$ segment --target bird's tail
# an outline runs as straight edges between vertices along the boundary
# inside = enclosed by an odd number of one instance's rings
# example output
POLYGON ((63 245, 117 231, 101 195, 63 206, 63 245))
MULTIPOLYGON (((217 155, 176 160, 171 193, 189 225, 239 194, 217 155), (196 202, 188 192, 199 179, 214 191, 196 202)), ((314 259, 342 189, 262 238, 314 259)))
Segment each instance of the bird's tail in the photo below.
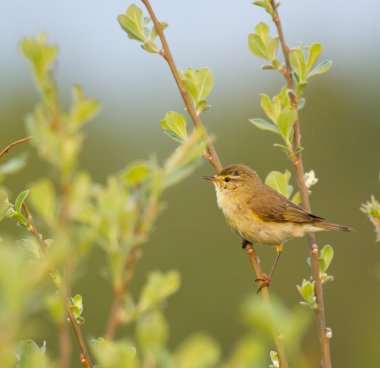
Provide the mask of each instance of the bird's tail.
POLYGON ((355 231, 351 228, 346 226, 333 223, 326 221, 321 221, 316 224, 316 225, 322 229, 324 230, 331 231, 329 230, 336 231, 341 231, 351 232, 355 231))

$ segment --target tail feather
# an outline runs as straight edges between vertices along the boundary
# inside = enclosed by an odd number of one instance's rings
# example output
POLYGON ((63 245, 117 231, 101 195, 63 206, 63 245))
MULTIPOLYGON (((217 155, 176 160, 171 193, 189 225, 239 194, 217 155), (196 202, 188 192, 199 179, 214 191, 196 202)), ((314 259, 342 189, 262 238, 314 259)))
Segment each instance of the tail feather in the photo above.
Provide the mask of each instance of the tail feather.
POLYGON ((351 228, 346 226, 333 223, 326 221, 321 221, 314 224, 324 230, 341 231, 349 232, 353 232, 354 230, 351 228))

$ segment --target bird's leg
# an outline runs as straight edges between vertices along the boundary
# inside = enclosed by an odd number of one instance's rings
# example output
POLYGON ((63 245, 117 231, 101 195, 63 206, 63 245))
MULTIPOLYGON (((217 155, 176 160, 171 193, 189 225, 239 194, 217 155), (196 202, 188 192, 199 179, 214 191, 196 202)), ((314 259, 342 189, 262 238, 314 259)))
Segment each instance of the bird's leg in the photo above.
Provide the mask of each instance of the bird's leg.
POLYGON ((247 245, 251 244, 248 240, 244 239, 243 240, 241 244, 242 249, 246 249, 247 245))
POLYGON ((283 250, 283 246, 281 243, 276 246, 277 255, 274 263, 269 274, 269 276, 264 275, 263 278, 258 279, 254 280, 257 282, 261 282, 261 283, 257 291, 258 294, 264 287, 268 287, 275 269, 281 254, 283 250))

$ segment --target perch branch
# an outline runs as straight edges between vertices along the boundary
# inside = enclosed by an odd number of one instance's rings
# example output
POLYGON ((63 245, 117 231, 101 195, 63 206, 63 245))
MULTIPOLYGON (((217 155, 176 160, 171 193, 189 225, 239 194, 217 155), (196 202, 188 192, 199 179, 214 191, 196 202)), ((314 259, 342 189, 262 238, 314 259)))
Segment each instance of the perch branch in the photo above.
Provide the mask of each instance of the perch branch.
MULTIPOLYGON (((311 266, 313 279, 315 283, 315 292, 317 307, 315 311, 318 323, 318 327, 323 368, 331 368, 330 344, 326 328, 324 305, 322 284, 319 273, 318 252, 318 248, 314 234, 308 235, 311 260, 311 266)), ((293 151, 297 152, 292 160, 302 200, 303 207, 307 212, 311 211, 309 196, 304 177, 304 170, 301 151, 296 149, 301 147, 301 134, 298 113, 298 102, 296 97, 293 93, 289 93, 292 105, 297 113, 296 119, 294 123, 294 128, 293 151)), ((286 81, 289 90, 293 90, 294 85, 292 77, 292 69, 289 57, 289 48, 286 43, 280 18, 277 9, 278 5, 275 0, 271 0, 271 4, 274 11, 272 17, 274 23, 277 29, 278 34, 285 61, 285 66, 281 71, 286 81)))
MULTIPOLYGON (((199 126, 203 127, 203 124, 180 77, 171 52, 165 36, 163 30, 161 23, 158 20, 150 4, 149 0, 141 0, 148 12, 156 29, 162 45, 162 50, 160 54, 167 62, 177 85, 187 110, 195 126, 199 126)), ((207 142, 207 153, 206 158, 214 167, 217 173, 222 170, 222 165, 214 146, 211 142, 207 142)), ((287 368, 288 366, 286 360, 285 352, 283 344, 276 333, 274 333, 274 342, 278 353, 283 364, 280 368, 287 368)), ((257 278, 261 278, 263 274, 257 256, 255 252, 247 252, 249 258, 257 278)), ((269 292, 267 288, 265 288, 264 296, 270 304, 269 296, 269 292)))

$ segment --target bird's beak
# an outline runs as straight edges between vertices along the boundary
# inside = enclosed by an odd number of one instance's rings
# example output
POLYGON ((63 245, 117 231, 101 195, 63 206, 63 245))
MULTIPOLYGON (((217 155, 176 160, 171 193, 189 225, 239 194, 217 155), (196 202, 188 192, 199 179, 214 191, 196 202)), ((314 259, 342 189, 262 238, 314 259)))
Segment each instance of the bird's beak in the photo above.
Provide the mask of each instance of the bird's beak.
POLYGON ((218 178, 215 176, 203 176, 204 179, 214 182, 218 181, 218 178))

